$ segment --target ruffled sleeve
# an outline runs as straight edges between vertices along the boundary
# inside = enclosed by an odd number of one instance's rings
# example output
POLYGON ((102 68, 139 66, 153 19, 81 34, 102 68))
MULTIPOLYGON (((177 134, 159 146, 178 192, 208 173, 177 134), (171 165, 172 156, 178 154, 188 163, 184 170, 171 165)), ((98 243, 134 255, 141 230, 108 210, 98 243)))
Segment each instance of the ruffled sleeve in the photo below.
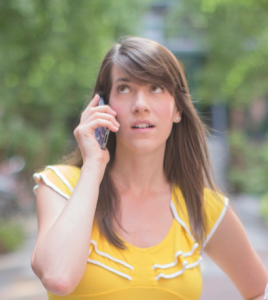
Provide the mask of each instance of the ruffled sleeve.
POLYGON ((221 194, 217 194, 213 192, 213 191, 209 189, 205 189, 204 194, 204 207, 206 218, 207 236, 203 246, 205 246, 215 232, 222 220, 223 219, 228 207, 228 198, 221 194))
POLYGON ((56 165, 52 166, 48 166, 43 170, 39 172, 34 174, 33 177, 37 185, 34 188, 34 193, 36 190, 41 180, 49 187, 62 196, 68 200, 73 191, 78 181, 80 174, 80 168, 74 166, 64 165, 56 165))

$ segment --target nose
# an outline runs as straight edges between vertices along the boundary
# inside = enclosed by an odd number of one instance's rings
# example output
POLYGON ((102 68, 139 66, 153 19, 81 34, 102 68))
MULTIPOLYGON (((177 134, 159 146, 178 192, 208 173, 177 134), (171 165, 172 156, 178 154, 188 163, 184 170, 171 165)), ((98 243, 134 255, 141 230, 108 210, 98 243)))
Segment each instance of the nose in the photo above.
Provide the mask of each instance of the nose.
POLYGON ((146 97, 145 93, 141 92, 138 92, 135 96, 132 108, 132 112, 134 113, 141 112, 149 112, 150 110, 150 106, 148 102, 148 96, 146 97))

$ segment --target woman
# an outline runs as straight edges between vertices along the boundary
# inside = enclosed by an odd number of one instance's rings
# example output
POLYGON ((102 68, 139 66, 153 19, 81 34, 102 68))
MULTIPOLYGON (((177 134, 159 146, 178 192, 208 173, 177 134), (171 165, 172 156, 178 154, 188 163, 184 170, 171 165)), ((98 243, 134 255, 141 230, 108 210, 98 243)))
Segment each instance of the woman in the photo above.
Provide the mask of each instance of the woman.
POLYGON ((228 200, 217 189, 211 178, 211 171, 206 143, 206 131, 194 108, 182 68, 172 53, 157 43, 143 38, 131 37, 113 47, 106 55, 101 66, 94 90, 94 97, 82 114, 80 123, 74 132, 78 147, 66 164, 51 166, 33 176, 38 184, 36 189, 39 232, 32 258, 32 268, 47 290, 50 299, 91 299, 200 299, 202 287, 202 279, 200 269, 201 254, 204 250, 230 277, 245 299, 262 299, 267 278, 265 269, 249 243, 242 225, 228 204, 228 200), (106 127, 111 130, 106 150, 101 149, 94 136, 94 130, 99 127, 106 127), (98 106, 99 94, 103 96, 106 105, 98 106))

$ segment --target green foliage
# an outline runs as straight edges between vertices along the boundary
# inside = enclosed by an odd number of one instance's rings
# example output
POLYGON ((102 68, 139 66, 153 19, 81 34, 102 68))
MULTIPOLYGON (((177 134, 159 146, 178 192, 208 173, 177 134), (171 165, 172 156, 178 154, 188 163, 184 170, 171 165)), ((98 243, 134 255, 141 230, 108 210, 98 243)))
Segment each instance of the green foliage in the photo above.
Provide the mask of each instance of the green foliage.
POLYGON ((261 199, 261 211, 262 215, 267 223, 268 223, 268 192, 262 196, 261 199))
POLYGON ((77 1, 67 0, 11 0, 0 2, 0 23, 1 29, 0 44, 0 82, 0 160, 4 158, 15 154, 25 156, 27 163, 26 168, 31 170, 38 166, 57 162, 65 150, 67 141, 71 136, 80 112, 84 106, 86 99, 94 85, 96 75, 103 56, 117 39, 124 35, 133 35, 139 31, 137 20, 141 11, 146 8, 146 1, 138 0, 115 0, 111 1, 99 0, 81 0, 77 1))
POLYGON ((9 221, 7 222, 0 222, 0 253, 13 251, 19 248, 22 244, 24 240, 25 236, 24 229, 23 231, 23 226, 20 225, 22 224, 11 222, 13 221, 9 221))
POLYGON ((229 134, 229 141, 231 150, 232 160, 230 165, 229 178, 236 191, 241 192, 252 194, 260 194, 268 193, 268 187, 267 183, 268 173, 268 135, 264 143, 255 142, 248 138, 245 134, 241 132, 231 131, 229 134))
POLYGON ((268 2, 264 0, 240 0, 236 1, 226 0, 195 0, 191 1, 183 0, 173 4, 167 23, 167 28, 166 33, 168 38, 183 37, 197 43, 197 48, 205 54, 203 61, 203 65, 198 74, 198 97, 209 103, 214 102, 219 100, 228 101, 230 106, 244 106, 255 96, 268 95, 268 87, 267 83, 268 73, 268 2))

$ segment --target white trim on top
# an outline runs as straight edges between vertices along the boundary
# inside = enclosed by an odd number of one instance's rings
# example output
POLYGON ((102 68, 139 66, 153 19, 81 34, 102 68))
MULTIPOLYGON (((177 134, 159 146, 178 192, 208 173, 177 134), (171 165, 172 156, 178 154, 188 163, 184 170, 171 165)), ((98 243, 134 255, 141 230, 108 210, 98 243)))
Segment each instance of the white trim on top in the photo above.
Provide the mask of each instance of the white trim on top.
POLYGON ((98 261, 90 259, 89 257, 87 260, 88 262, 99 266, 120 276, 125 278, 131 281, 132 281, 132 277, 128 275, 114 269, 98 261))
POLYGON ((170 268, 176 266, 176 265, 178 261, 177 257, 178 258, 181 254, 182 257, 187 257, 192 256, 194 252, 199 246, 199 244, 197 243, 195 243, 192 248, 189 252, 185 252, 185 253, 182 251, 181 250, 175 253, 175 258, 174 262, 168 264, 162 265, 156 264, 152 266, 152 268, 153 270, 157 268, 164 269, 170 268))
POLYGON ((64 174, 61 174, 59 170, 53 166, 48 166, 44 169, 49 169, 53 171, 66 186, 68 187, 71 192, 73 192, 73 188, 68 181, 63 175, 64 174))
POLYGON ((94 248, 95 252, 99 255, 107 258, 124 266, 132 270, 134 270, 134 267, 130 265, 125 262, 115 258, 108 254, 100 251, 100 250, 97 249, 97 242, 95 240, 91 240, 91 242, 94 246, 94 248))
POLYGON ((207 236, 205 241, 203 245, 203 249, 204 248, 212 236, 215 232, 222 220, 226 212, 228 207, 229 200, 226 196, 225 200, 225 204, 223 209, 219 217, 215 223, 213 227, 207 236))
POLYGON ((36 189, 38 188, 38 181, 36 179, 42 180, 40 179, 42 179, 47 186, 51 188, 56 192, 68 200, 69 198, 69 196, 61 191, 59 188, 48 180, 45 174, 41 174, 35 173, 34 175, 33 173, 33 178, 35 179, 37 184, 34 188, 34 193, 36 193, 36 189))
POLYGON ((172 200, 170 203, 170 205, 171 209, 176 220, 180 223, 183 228, 184 226, 184 228, 188 234, 192 239, 195 243, 196 241, 192 235, 190 231, 184 221, 182 220, 181 219, 178 214, 177 210, 174 203, 173 202, 172 200))
POLYGON ((161 273, 156 276, 155 279, 158 280, 161 278, 167 279, 171 279, 176 277, 179 276, 185 272, 185 270, 193 268, 200 264, 202 257, 200 257, 197 261, 189 265, 187 261, 183 261, 182 266, 183 264, 183 268, 179 271, 172 274, 165 274, 161 273))

